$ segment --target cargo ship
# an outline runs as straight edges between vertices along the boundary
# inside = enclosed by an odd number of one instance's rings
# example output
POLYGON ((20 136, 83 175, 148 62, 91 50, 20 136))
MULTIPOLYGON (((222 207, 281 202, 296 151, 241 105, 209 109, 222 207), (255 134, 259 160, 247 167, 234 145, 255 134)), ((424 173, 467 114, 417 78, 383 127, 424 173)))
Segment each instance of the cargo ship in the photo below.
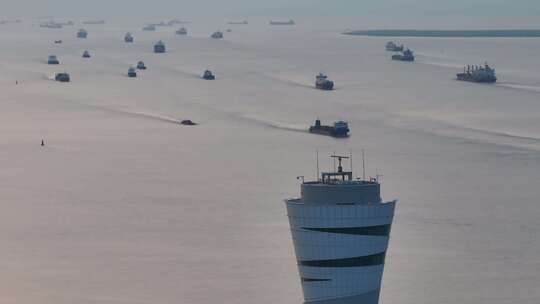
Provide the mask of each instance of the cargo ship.
POLYGON ((397 54, 392 56, 392 60, 402 61, 411 62, 415 60, 414 53, 410 49, 406 49, 402 54, 397 54))
POLYGON ((144 31, 154 31, 156 30, 156 26, 152 24, 149 24, 145 26, 141 29, 144 31))
POLYGON ((106 23, 105 20, 89 20, 81 22, 86 25, 101 25, 106 23))
POLYGON ((480 83, 494 83, 498 80, 495 73, 495 69, 492 68, 486 63, 483 67, 479 66, 470 66, 470 65, 465 68, 463 73, 457 73, 457 80, 464 81, 480 83))
POLYGON ((325 135, 339 138, 348 137, 350 129, 349 131, 348 123, 344 121, 338 121, 331 125, 322 125, 320 119, 317 119, 314 125, 309 128, 309 132, 315 134, 325 135))
POLYGON ((288 20, 290 21, 270 21, 269 24, 272 25, 295 25, 295 21, 292 19, 288 20))
POLYGON ((229 25, 247 25, 248 23, 248 21, 246 20, 239 22, 236 21, 228 22, 229 25))

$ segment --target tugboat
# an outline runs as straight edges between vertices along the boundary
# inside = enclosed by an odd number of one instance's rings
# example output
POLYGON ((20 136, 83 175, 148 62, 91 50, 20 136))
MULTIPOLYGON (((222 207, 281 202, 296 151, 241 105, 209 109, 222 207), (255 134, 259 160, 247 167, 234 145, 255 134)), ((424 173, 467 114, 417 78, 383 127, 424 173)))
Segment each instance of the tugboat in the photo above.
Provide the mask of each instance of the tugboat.
POLYGON ((133 43, 134 39, 131 33, 130 34, 129 32, 125 34, 124 41, 127 43, 133 43))
POLYGON ((182 125, 193 126, 197 125, 197 123, 195 123, 192 121, 188 119, 187 120, 183 120, 179 123, 182 125))
POLYGON ((83 39, 87 38, 88 34, 86 30, 84 29, 80 29, 77 33, 77 38, 79 38, 83 39))
POLYGON ((498 80, 495 73, 495 69, 491 68, 487 63, 483 67, 479 66, 470 66, 470 65, 465 68, 463 73, 457 73, 457 80, 464 81, 482 83, 494 83, 498 80))
POLYGON ((291 20, 285 22, 283 21, 270 21, 269 24, 272 25, 295 25, 295 21, 293 19, 289 19, 291 20))
POLYGON ((90 58, 91 57, 88 51, 86 50, 85 50, 82 56, 82 58, 90 58))
POLYGON ((215 75, 213 75, 213 74, 210 70, 206 70, 203 75, 202 78, 206 80, 215 80, 215 75))
POLYGON ((222 39, 223 37, 223 33, 221 31, 218 31, 214 32, 211 36, 211 38, 216 39, 222 39))
POLYGON ((59 59, 58 61, 57 56, 53 55, 50 55, 47 62, 50 65, 58 65, 59 63, 59 59))
POLYGON ((164 43, 160 40, 154 46, 154 53, 164 53, 166 52, 166 48, 164 43))
POLYGON ((386 49, 387 51, 398 52, 403 52, 404 48, 404 46, 402 45, 399 46, 392 41, 391 41, 386 44, 386 49))
POLYGON ((348 137, 349 130, 348 123, 344 121, 340 121, 334 122, 333 126, 326 125, 322 125, 320 119, 317 119, 314 125, 309 128, 309 132, 311 133, 330 136, 339 138, 348 137))
POLYGON ((179 29, 175 32, 176 34, 177 35, 187 35, 187 33, 188 33, 186 28, 184 27, 183 27, 179 29))
POLYGON ((144 26, 142 30, 145 31, 154 31, 156 30, 156 26, 152 24, 149 24, 145 26, 145 28, 144 26))
POLYGON ((143 61, 139 61, 136 67, 137 69, 141 70, 145 70, 147 69, 143 61))
POLYGON ((323 74, 324 73, 319 73, 316 77, 316 88, 322 90, 333 90, 334 86, 334 82, 328 79, 327 75, 323 74))
POLYGON ((397 54, 392 56, 392 60, 402 61, 411 62, 415 60, 414 54, 410 49, 406 49, 402 54, 397 54))
POLYGON ((55 76, 55 80, 59 82, 70 82, 70 77, 68 73, 64 72, 62 73, 57 73, 55 76))
POLYGON ((128 77, 133 78, 137 77, 137 75, 136 70, 132 67, 131 66, 128 70, 128 74, 127 72, 128 77))

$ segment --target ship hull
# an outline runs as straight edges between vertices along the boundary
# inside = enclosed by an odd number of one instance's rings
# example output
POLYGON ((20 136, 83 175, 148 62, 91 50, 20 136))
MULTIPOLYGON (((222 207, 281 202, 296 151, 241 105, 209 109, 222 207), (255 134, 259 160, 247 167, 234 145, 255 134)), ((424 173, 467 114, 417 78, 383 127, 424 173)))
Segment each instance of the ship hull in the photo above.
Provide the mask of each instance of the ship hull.
POLYGON ((457 80, 462 81, 478 83, 494 83, 498 80, 497 79, 496 77, 490 78, 474 78, 465 74, 457 74, 457 80))
POLYGON ((404 57, 400 55, 394 55, 393 57, 392 55, 392 60, 398 61, 411 62, 412 62, 416 59, 412 58, 404 57))
POLYGON ((313 134, 315 134, 329 136, 337 138, 345 138, 349 136, 348 131, 349 130, 336 130, 335 128, 327 126, 324 126, 320 127, 310 127, 309 132, 313 134))
POLYGON ((332 83, 328 83, 324 84, 316 84, 316 88, 321 90, 330 91, 334 89, 334 84, 332 83))

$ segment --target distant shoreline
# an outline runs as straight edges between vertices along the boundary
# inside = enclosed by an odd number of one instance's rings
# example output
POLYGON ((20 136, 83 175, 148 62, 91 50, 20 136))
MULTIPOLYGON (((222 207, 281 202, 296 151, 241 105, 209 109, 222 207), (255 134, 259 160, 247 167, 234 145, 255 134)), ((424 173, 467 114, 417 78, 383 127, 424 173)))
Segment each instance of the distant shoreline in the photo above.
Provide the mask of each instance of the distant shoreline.
POLYGON ((496 37, 506 37, 529 38, 540 38, 540 30, 526 29, 504 30, 400 30, 391 29, 387 30, 349 30, 342 33, 345 35, 370 36, 385 37, 454 37, 458 38, 479 37, 485 38, 496 37))

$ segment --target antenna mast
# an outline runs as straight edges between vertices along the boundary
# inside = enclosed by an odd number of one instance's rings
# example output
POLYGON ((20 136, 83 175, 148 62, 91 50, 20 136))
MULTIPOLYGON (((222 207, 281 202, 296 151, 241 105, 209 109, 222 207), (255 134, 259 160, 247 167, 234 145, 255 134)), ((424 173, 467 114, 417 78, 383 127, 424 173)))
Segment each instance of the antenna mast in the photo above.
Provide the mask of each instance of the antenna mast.
POLYGON ((319 152, 317 148, 316 153, 316 163, 317 169, 317 173, 316 177, 318 181, 319 179, 320 174, 319 165, 319 152))
POLYGON ((350 149, 350 171, 353 172, 354 172, 353 169, 353 160, 352 149, 350 149))
POLYGON ((363 148, 362 151, 362 159, 363 175, 363 179, 364 181, 366 177, 365 176, 365 152, 363 148))

